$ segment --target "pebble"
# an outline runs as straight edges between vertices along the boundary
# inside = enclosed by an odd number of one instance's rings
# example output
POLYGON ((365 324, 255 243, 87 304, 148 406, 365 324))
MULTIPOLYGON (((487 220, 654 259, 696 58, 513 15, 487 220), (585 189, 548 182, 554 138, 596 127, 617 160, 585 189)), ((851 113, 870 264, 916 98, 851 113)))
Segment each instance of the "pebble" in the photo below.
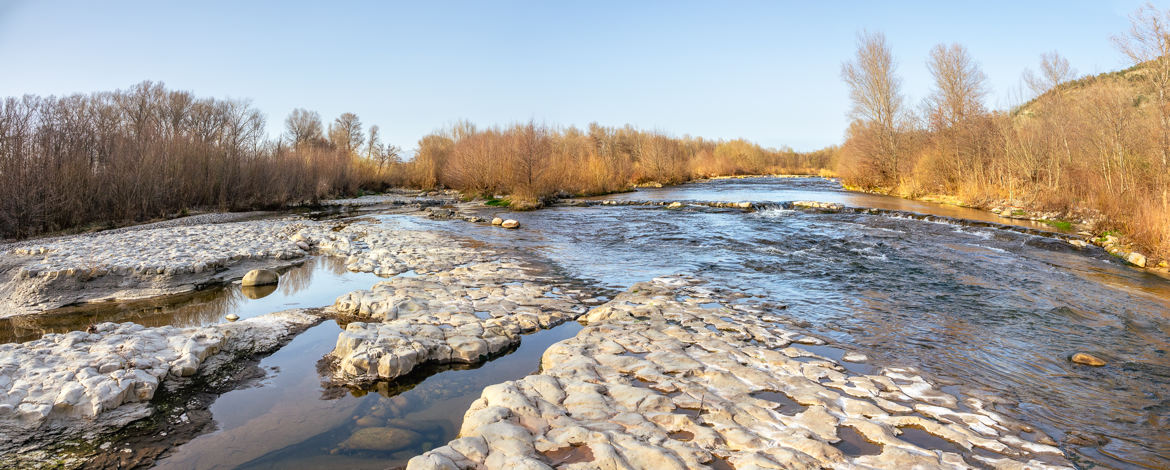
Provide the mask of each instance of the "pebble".
POLYGON ((289 238, 294 241, 310 240, 321 254, 346 258, 346 269, 355 272, 368 272, 380 276, 389 277, 413 270, 419 272, 433 272, 445 270, 455 266, 487 259, 484 253, 464 247, 445 236, 425 231, 396 229, 374 222, 355 222, 340 226, 325 224, 304 227, 289 238))

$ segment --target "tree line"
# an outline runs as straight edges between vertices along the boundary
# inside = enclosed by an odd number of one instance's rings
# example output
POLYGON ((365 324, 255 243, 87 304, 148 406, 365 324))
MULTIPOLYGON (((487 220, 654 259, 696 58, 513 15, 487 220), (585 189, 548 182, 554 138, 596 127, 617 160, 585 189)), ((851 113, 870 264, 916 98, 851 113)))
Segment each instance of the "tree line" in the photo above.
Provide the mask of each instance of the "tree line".
POLYGON ((583 129, 572 127, 560 128, 529 122, 509 126, 480 128, 469 122, 461 122, 422 138, 415 158, 404 166, 405 184, 422 188, 444 187, 457 189, 469 196, 509 195, 514 206, 521 208, 539 206, 543 200, 556 196, 601 194, 624 190, 638 184, 674 184, 709 176, 786 173, 815 174, 829 166, 830 150, 801 154, 790 149, 768 149, 745 140, 715 141, 690 136, 674 137, 661 132, 637 130, 630 126, 608 127, 594 123, 583 129))
POLYGON ((194 209, 236 210, 274 208, 387 184, 384 173, 398 150, 380 145, 376 127, 370 129, 370 139, 364 139, 356 115, 341 115, 323 134, 317 114, 297 109, 285 124, 294 139, 267 139, 264 116, 246 101, 200 98, 187 91, 168 90, 160 83, 144 82, 125 90, 59 97, 15 96, 0 101, 0 238, 21 237, 69 229, 105 226, 172 216, 194 209), (353 158, 365 142, 366 159, 353 158))
POLYGON ((284 134, 268 139, 264 115, 247 101, 197 97, 192 92, 167 89, 162 83, 144 82, 125 90, 55 97, 24 96, 0 99, 0 238, 18 238, 67 230, 100 228, 181 215, 190 210, 233 210, 274 209, 394 186, 459 189, 468 197, 506 195, 520 208, 535 207, 552 196, 608 193, 639 183, 673 184, 704 176, 758 173, 814 173, 828 165, 829 151, 800 154, 787 149, 767 149, 743 140, 716 141, 593 124, 584 130, 531 123, 481 129, 465 121, 421 138, 414 158, 403 162, 401 148, 383 143, 379 126, 365 127, 356 114, 344 113, 326 125, 318 113, 304 109, 293 110, 284 121, 284 134))
POLYGON ((1134 65, 1130 70, 1079 79, 1067 60, 1054 52, 1041 55, 1038 72, 1024 71, 1023 80, 1035 98, 1010 110, 988 110, 985 103, 989 88, 986 77, 967 49, 959 44, 941 44, 932 49, 925 62, 935 85, 917 110, 907 103, 891 48, 882 33, 861 32, 855 57, 842 65, 842 77, 850 90, 852 122, 837 156, 835 169, 847 186, 911 197, 940 194, 956 196, 970 204, 983 207, 1006 202, 1098 220, 1098 230, 1117 230, 1156 255, 1170 256, 1170 169, 1167 164, 1170 139, 1170 14, 1148 5, 1133 13, 1131 30, 1113 39, 1119 49, 1134 65))

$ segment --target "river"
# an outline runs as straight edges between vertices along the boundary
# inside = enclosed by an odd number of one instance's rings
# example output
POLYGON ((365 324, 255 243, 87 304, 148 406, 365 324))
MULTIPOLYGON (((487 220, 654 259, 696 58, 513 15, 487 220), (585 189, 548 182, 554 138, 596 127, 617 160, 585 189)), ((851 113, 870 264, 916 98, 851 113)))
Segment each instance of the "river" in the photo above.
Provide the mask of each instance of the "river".
MULTIPOLYGON (((1009 221, 983 211, 844 191, 835 181, 818 178, 750 178, 709 181, 607 196, 611 200, 782 202, 812 200, 885 210, 879 213, 794 211, 777 204, 753 211, 704 207, 621 206, 559 207, 520 213, 485 207, 481 215, 519 219, 522 230, 506 231, 488 226, 399 214, 373 214, 376 219, 399 228, 442 231, 542 260, 582 283, 601 289, 619 289, 658 276, 685 272, 776 305, 769 314, 842 347, 866 353, 876 365, 914 366, 956 396, 975 396, 1054 437, 1078 467, 1170 468, 1170 281, 1131 267, 1095 247, 1079 250, 1061 239, 1038 234, 1048 226, 1028 221, 1009 221), (1084 351, 1108 360, 1106 367, 1094 368, 1070 363, 1069 355, 1084 351), (987 224, 1013 224, 1017 231, 987 224)), ((312 364, 331 349, 339 327, 328 321, 306 333, 259 365, 270 373, 263 382, 221 396, 211 408, 219 429, 177 447, 162 467, 286 467, 292 464, 386 467, 454 437, 463 411, 487 384, 518 378, 536 369, 543 348, 578 331, 575 323, 525 337, 517 351, 470 370, 431 370, 401 386, 382 384, 378 390, 329 393, 312 364), (337 447, 357 420, 379 409, 387 420, 410 421, 426 442, 394 453, 347 453, 337 447), (199 460, 215 449, 227 449, 266 422, 296 428, 269 439, 258 437, 236 457, 223 450, 206 464, 199 460), (280 419, 295 409, 295 420, 280 419)), ((244 299, 224 288, 215 302, 204 298, 172 308, 153 306, 152 323, 198 324, 216 321, 231 310, 252 315, 291 306, 324 306, 337 294, 371 285, 377 278, 339 271, 335 265, 316 260, 290 275, 301 281, 266 300, 244 299), (166 311, 183 312, 167 321, 166 311)))
MULTIPOLYGON (((660 275, 687 271, 714 283, 786 305, 779 313, 811 332, 879 358, 877 363, 917 366, 953 392, 997 399, 999 410, 1037 426, 1067 446, 1076 464, 1090 466, 1169 468, 1170 459, 1170 281, 1132 267, 1098 249, 1079 250, 1059 239, 958 222, 921 220, 908 214, 810 213, 776 208, 753 212, 695 207, 674 210, 635 206, 597 206, 501 214, 519 220, 525 228, 520 236, 495 230, 464 231, 491 243, 518 247, 543 255, 578 276, 615 289, 660 275), (1070 363, 1068 356, 1082 350, 1106 359, 1110 365, 1097 369, 1070 363)), ((1006 220, 984 211, 845 191, 835 181, 816 178, 754 178, 710 181, 608 196, 620 200, 779 202, 813 200, 1050 230, 1035 222, 1006 220)))

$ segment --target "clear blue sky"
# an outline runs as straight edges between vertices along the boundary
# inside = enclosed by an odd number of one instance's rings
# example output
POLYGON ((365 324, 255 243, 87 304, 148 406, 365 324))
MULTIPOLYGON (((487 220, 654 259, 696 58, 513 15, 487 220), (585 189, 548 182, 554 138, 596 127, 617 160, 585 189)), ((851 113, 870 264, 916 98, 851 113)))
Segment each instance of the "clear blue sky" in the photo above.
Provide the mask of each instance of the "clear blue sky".
POLYGON ((1004 108, 1018 99, 1020 74, 1046 51, 1059 50, 1081 74, 1110 71, 1127 65, 1110 41, 1111 35, 1122 33, 1139 1, 821 2, 556 2, 275 2, 83 1, 73 2, 0 0, 0 96, 64 94, 122 88, 150 79, 203 96, 247 98, 267 115, 270 133, 280 133, 284 117, 296 106, 319 111, 326 122, 346 111, 357 113, 365 124, 380 124, 386 141, 410 150, 422 135, 461 118, 481 124, 504 124, 532 119, 551 124, 583 126, 593 121, 724 139, 742 137, 767 145, 809 150, 840 142, 847 123, 848 97, 839 76, 841 63, 852 56, 857 30, 885 31, 899 62, 906 93, 915 106, 929 92, 930 78, 923 62, 930 47, 942 41, 966 44, 992 81, 991 106, 1004 108))

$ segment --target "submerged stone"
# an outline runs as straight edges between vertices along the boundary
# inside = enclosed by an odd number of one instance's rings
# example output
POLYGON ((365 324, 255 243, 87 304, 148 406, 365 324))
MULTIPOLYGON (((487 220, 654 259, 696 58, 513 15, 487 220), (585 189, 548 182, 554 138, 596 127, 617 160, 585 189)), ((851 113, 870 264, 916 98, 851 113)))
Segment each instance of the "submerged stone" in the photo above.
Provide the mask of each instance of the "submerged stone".
POLYGON ((1106 361, 1095 356, 1085 353, 1075 353, 1070 360, 1075 363, 1097 367, 1106 365, 1106 361))
POLYGON ((365 427, 357 430, 347 439, 339 444, 339 448, 351 450, 364 450, 390 452, 407 448, 413 446, 421 440, 422 436, 414 431, 389 427, 365 427))

